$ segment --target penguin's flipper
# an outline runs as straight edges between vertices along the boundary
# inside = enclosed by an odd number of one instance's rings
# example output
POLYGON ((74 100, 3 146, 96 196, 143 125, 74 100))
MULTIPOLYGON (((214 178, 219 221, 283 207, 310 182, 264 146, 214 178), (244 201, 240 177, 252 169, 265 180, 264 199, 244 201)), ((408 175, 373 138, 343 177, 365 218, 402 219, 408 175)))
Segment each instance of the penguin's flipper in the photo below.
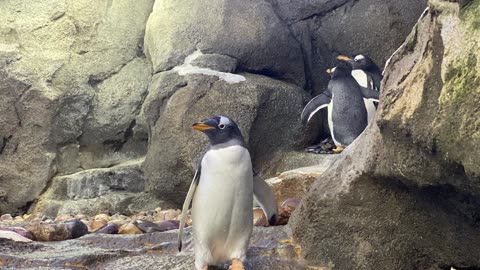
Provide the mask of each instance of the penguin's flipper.
POLYGON ((271 188, 260 175, 253 171, 254 176, 253 179, 253 191, 255 200, 260 206, 264 212, 267 218, 270 225, 274 225, 278 216, 278 209, 276 200, 273 192, 271 188))
POLYGON ((201 169, 201 163, 200 161, 198 165, 193 179, 188 192, 182 208, 182 213, 178 234, 178 248, 179 252, 181 251, 182 247, 183 231, 185 224, 188 210, 193 199, 195 191, 198 185, 200 179, 201 169))
POLYGON ((379 100, 379 91, 374 90, 369 88, 367 88, 360 86, 360 89, 363 97, 367 99, 372 100, 376 102, 380 101, 379 100))
POLYGON ((302 123, 307 124, 313 116, 316 113, 320 110, 327 107, 328 105, 331 101, 331 91, 327 90, 315 97, 307 103, 307 104, 303 110, 301 115, 302 123))

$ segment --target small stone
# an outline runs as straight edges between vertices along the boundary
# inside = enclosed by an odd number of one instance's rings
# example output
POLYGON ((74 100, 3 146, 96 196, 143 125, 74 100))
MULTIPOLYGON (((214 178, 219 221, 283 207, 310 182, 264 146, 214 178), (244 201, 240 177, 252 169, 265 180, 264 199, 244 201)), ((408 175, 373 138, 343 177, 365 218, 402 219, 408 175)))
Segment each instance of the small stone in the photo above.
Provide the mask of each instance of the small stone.
POLYGON ((0 216, 0 221, 11 221, 13 220, 13 216, 12 218, 11 214, 5 214, 0 216))
POLYGON ((144 233, 148 233, 161 231, 159 226, 156 223, 144 220, 138 220, 133 223, 144 233))
POLYGON ((0 229, 0 239, 9 239, 18 242, 32 242, 32 240, 21 235, 15 232, 6 230, 5 231, 1 231, 0 229))
POLYGON ((121 219, 113 219, 109 222, 115 224, 119 227, 120 227, 125 224, 130 222, 129 220, 121 219))
POLYGON ((0 227, 0 231, 11 231, 16 233, 24 237, 28 238, 32 240, 35 240, 32 234, 28 231, 22 227, 0 227))
POLYGON ((180 224, 180 221, 176 220, 167 220, 157 223, 157 224, 162 232, 165 231, 176 229, 178 229, 180 224))
POLYGON ((118 233, 121 234, 142 234, 142 232, 135 224, 131 223, 126 223, 119 228, 118 233))
POLYGON ((169 210, 164 210, 160 212, 160 213, 164 215, 164 220, 174 220, 178 218, 176 217, 179 217, 182 211, 173 209, 167 209, 169 210))
POLYGON ((95 220, 103 220, 107 221, 111 220, 111 217, 108 215, 104 213, 100 214, 99 214, 94 217, 95 220))
POLYGON ((300 199, 292 198, 288 198, 281 204, 281 208, 285 210, 285 211, 290 213, 290 214, 297 208, 300 203, 300 199))
POLYGON ((95 233, 106 234, 117 234, 119 230, 118 231, 118 226, 114 223, 110 223, 105 226, 101 228, 96 231, 95 232, 95 233))
POLYGON ((253 213, 254 217, 253 218, 253 222, 254 226, 261 226, 265 227, 269 226, 268 220, 267 219, 262 209, 260 208, 254 208, 253 213))
POLYGON ((90 232, 94 232, 102 228, 108 224, 108 221, 107 221, 103 219, 94 219, 96 220, 89 221, 88 226, 90 232))
POLYGON ((27 230, 31 232, 37 241, 60 241, 64 240, 77 238, 82 236, 88 233, 88 227, 84 223, 77 219, 73 219, 75 220, 71 220, 58 223, 49 223, 45 222, 35 223, 28 226, 27 230))

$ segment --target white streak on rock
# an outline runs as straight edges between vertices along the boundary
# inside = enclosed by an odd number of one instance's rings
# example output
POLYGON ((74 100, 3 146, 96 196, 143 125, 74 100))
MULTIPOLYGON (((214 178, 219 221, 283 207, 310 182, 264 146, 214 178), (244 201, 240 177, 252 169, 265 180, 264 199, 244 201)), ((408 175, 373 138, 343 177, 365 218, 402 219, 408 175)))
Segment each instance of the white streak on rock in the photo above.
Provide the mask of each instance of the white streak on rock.
POLYGON ((237 74, 222 72, 208 68, 204 68, 196 66, 191 65, 191 62, 203 54, 199 49, 185 58, 184 64, 174 67, 173 70, 177 72, 179 75, 183 76, 189 74, 202 74, 212 76, 217 76, 218 78, 223 80, 230 84, 238 83, 246 80, 245 77, 237 74))

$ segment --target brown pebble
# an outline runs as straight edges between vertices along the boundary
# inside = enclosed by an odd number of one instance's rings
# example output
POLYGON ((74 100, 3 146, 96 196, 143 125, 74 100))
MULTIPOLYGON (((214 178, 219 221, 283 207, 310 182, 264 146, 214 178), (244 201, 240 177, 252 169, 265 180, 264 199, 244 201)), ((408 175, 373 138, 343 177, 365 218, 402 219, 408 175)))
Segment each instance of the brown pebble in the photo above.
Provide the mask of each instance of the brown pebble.
POLYGON ((111 217, 108 215, 104 213, 100 214, 99 214, 94 217, 95 220, 103 220, 107 221, 111 220, 111 217))
POLYGON ((119 234, 142 234, 142 231, 136 226, 132 223, 128 223, 121 226, 118 231, 119 234))
POLYGON ((267 219, 262 209, 260 208, 254 208, 253 213, 254 217, 253 218, 253 224, 256 226, 262 226, 264 227, 269 226, 268 220, 267 219))
POLYGON ((11 214, 4 214, 0 216, 0 221, 11 221, 13 220, 13 216, 12 218, 11 214))
POLYGON ((28 225, 27 230, 31 232, 37 241, 60 241, 64 240, 77 238, 82 236, 88 233, 88 227, 84 223, 77 219, 56 223, 52 223, 44 222, 35 223, 28 225))
POLYGON ((108 221, 107 221, 103 219, 97 219, 88 222, 88 227, 90 232, 94 232, 102 228, 108 224, 108 221))

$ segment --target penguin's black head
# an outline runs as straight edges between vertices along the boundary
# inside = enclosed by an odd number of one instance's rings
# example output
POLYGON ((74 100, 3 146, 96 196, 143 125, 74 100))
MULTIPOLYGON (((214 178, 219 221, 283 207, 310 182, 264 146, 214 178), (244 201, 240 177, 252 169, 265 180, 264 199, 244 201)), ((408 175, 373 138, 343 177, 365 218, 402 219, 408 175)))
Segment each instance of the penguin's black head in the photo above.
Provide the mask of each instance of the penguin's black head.
POLYGON ((347 76, 351 76, 352 68, 350 65, 342 63, 340 63, 340 64, 333 68, 327 70, 327 72, 331 77, 332 79, 335 78, 347 76))
POLYGON ((357 69, 368 70, 374 68, 378 69, 378 66, 374 63, 372 59, 367 56, 360 54, 352 58, 343 55, 337 56, 337 59, 348 63, 351 65, 352 69, 357 69))
POLYGON ((193 129, 196 130, 201 131, 207 135, 210 141, 210 144, 213 145, 225 143, 231 140, 238 140, 239 144, 244 144, 243 137, 238 127, 235 122, 227 117, 223 116, 215 116, 204 121, 193 124, 193 129))

